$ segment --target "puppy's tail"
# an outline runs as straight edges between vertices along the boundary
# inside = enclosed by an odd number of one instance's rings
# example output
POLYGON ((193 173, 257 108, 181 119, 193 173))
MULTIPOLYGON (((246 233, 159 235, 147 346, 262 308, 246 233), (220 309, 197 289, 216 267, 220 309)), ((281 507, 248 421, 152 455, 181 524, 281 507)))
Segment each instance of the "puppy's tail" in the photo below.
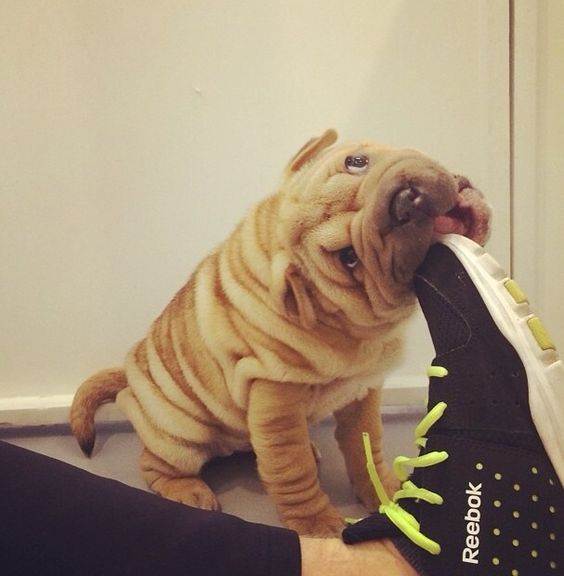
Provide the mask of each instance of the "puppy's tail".
POLYGON ((114 401, 118 393, 128 385, 125 370, 121 369, 106 369, 95 374, 85 381, 78 389, 74 397, 70 414, 70 427, 82 450, 89 457, 93 450, 96 436, 95 423, 95 412, 101 404, 114 401))

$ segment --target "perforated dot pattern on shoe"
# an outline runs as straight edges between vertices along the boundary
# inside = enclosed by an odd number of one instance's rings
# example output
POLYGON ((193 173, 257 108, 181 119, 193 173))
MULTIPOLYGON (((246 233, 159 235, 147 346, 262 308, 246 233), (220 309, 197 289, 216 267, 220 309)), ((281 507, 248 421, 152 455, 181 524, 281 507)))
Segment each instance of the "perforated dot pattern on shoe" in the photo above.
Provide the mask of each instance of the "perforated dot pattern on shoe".
POLYGON ((521 576, 527 574, 557 575, 564 574, 564 568, 562 560, 561 522, 557 518, 559 505, 562 501, 560 487, 552 476, 540 464, 527 467, 520 473, 525 477, 519 478, 513 477, 513 471, 505 471, 501 472, 490 463, 483 461, 476 461, 473 466, 477 474, 483 496, 482 504, 489 507, 488 518, 492 521, 487 531, 493 541, 489 558, 481 558, 479 561, 489 565, 491 574, 510 574, 514 576, 521 576))

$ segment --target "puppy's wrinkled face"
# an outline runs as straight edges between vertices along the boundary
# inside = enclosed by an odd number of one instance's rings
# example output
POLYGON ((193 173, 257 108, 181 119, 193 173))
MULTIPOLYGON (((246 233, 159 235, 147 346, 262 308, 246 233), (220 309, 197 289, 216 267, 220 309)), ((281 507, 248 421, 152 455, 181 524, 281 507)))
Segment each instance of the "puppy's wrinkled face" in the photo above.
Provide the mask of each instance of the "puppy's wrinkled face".
POLYGON ((481 194, 464 178, 453 175, 433 160, 414 150, 395 149, 370 142, 330 148, 336 139, 336 133, 330 130, 304 147, 289 164, 280 196, 280 217, 278 238, 290 255, 287 276, 290 298, 286 301, 301 323, 311 326, 320 320, 357 331, 396 321, 411 312, 414 297, 411 288, 413 274, 438 234, 461 233, 482 244, 487 239, 489 228, 489 209, 481 194))

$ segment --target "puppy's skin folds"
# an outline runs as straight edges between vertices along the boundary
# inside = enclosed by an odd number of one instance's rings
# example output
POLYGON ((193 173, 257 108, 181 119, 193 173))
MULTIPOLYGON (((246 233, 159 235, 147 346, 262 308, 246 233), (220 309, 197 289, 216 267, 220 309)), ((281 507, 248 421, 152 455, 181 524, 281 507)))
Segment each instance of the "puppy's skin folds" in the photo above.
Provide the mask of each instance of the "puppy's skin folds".
POLYGON ((488 236, 489 210, 482 197, 464 178, 458 177, 417 151, 394 149, 370 142, 335 146, 336 132, 329 130, 306 144, 288 164, 279 190, 253 209, 237 228, 197 269, 152 325, 146 337, 129 352, 123 368, 102 371, 84 382, 76 393, 71 413, 71 427, 85 453, 94 447, 94 414, 99 404, 115 399, 135 428, 145 447, 141 460, 142 472, 151 489, 168 498, 207 509, 219 509, 217 498, 199 476, 202 467, 209 459, 243 450, 255 450, 260 476, 284 523, 301 534, 321 536, 339 533, 343 520, 319 486, 315 459, 309 440, 308 425, 332 413, 336 416, 336 433, 356 494, 370 510, 378 506, 366 472, 361 433, 369 432, 373 440, 375 462, 390 490, 394 484, 383 463, 379 404, 381 381, 402 354, 401 326, 414 310, 415 298, 411 288, 412 275, 438 233, 458 232, 483 243, 488 236))

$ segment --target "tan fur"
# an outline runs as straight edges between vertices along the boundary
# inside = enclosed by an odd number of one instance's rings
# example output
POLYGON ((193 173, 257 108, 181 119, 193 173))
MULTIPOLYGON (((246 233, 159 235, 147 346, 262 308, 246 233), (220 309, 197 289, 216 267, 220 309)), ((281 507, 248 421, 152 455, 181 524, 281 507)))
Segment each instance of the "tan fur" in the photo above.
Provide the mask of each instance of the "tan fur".
POLYGON ((458 188, 454 176, 418 152, 392 149, 371 143, 332 147, 337 135, 331 130, 307 143, 288 164, 280 190, 260 203, 213 253, 204 260, 127 357, 124 371, 107 371, 90 378, 77 390, 70 421, 81 446, 89 453, 94 443, 93 415, 98 405, 117 396, 117 403, 131 421, 145 446, 140 465, 150 488, 166 497, 203 508, 219 509, 216 497, 199 476, 202 466, 212 458, 252 449, 256 452, 260 476, 284 523, 302 534, 323 535, 339 533, 343 521, 318 484, 315 458, 309 442, 308 425, 335 412, 338 438, 356 494, 371 510, 377 505, 366 474, 361 435, 365 431, 372 435, 375 461, 390 488, 393 484, 382 461, 379 391, 384 376, 401 356, 401 322, 412 313, 415 304, 410 278, 433 239, 433 217, 419 214, 410 224, 394 227, 390 222, 390 207, 395 190, 414 182, 433 190, 433 210, 443 214, 457 203, 458 188), (370 157, 370 166, 363 174, 349 173, 343 161, 350 154, 370 157), (352 245, 361 260, 352 271, 339 262, 339 250, 352 245))
POLYGON ((73 402, 70 419, 71 429, 81 448, 87 455, 91 455, 94 445, 96 432, 94 418, 96 410, 101 404, 115 401, 117 394, 127 386, 127 379, 123 368, 102 370, 91 377, 83 383, 76 393, 73 402))

